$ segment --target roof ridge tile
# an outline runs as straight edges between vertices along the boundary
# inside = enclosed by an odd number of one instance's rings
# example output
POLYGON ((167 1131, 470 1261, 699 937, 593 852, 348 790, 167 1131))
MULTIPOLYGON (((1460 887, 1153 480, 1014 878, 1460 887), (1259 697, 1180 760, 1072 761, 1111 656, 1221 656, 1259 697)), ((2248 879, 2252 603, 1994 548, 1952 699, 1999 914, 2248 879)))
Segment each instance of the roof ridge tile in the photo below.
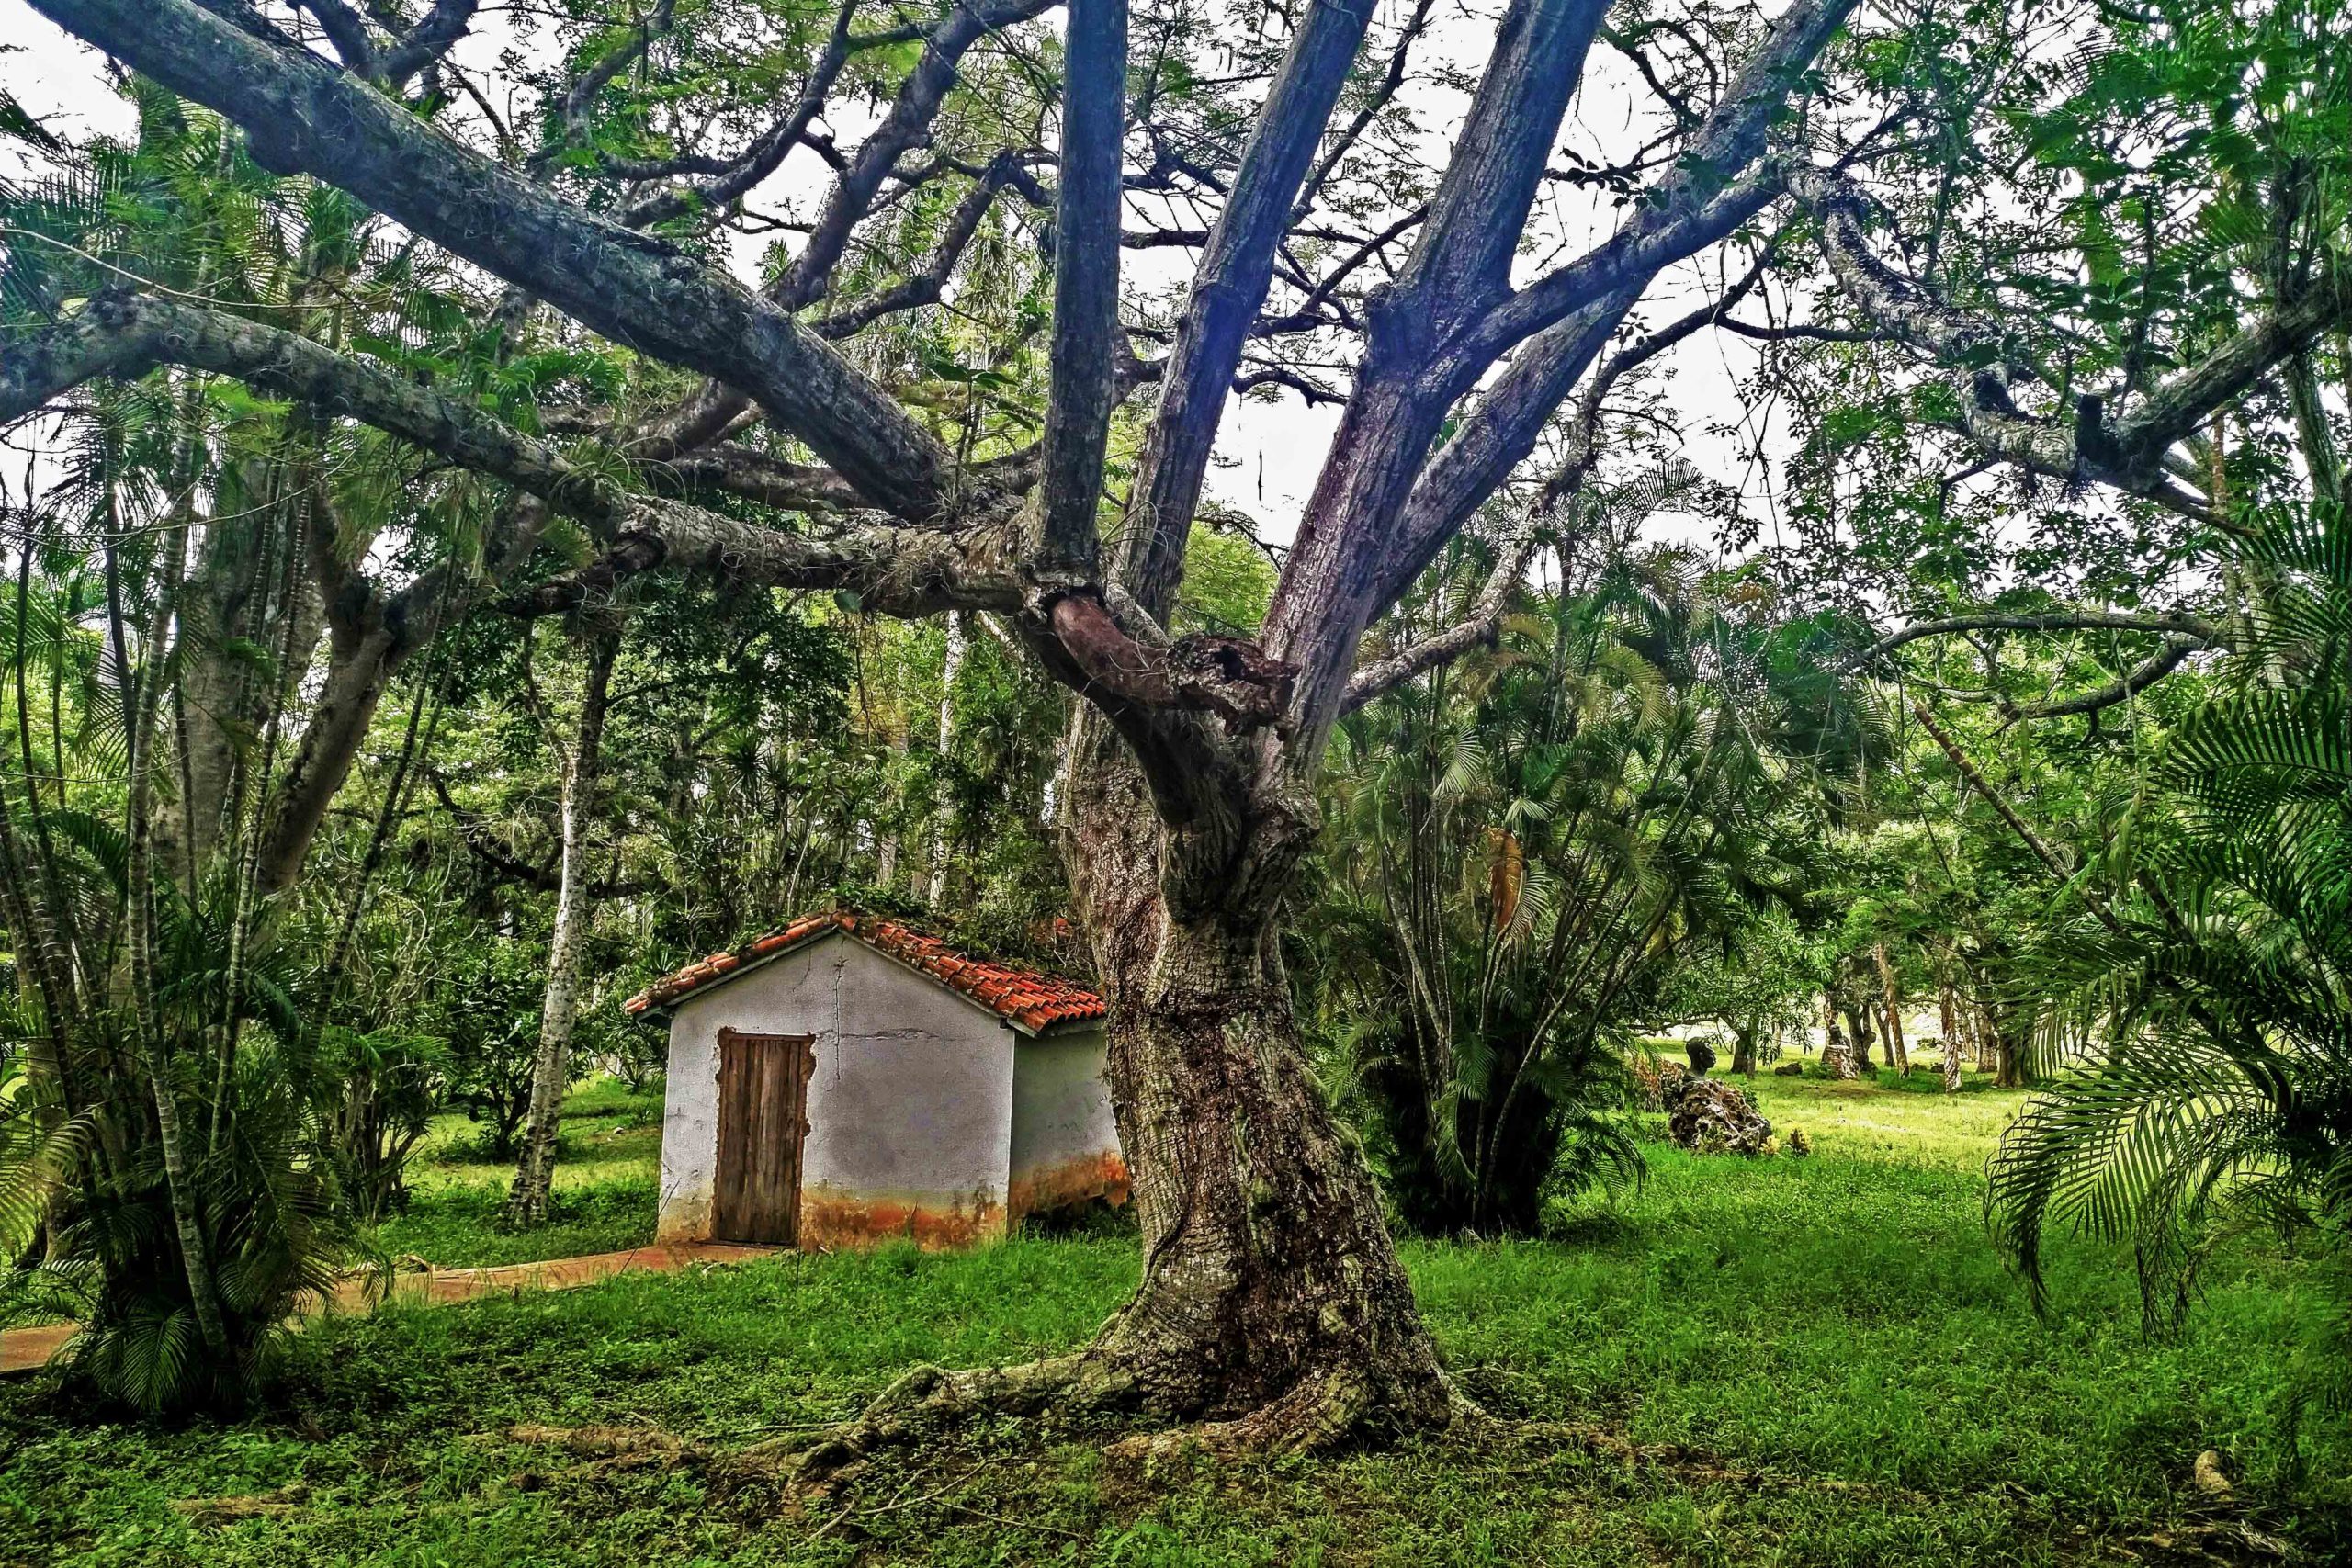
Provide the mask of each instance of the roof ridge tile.
POLYGON ((622 1005, 631 1017, 668 1007, 689 993, 741 971, 754 961, 772 957, 834 929, 899 960, 1003 1018, 1035 1031, 1061 1022, 1104 1018, 1108 1009, 1100 996, 1065 976, 972 957, 954 951, 941 938, 892 920, 835 911, 803 916, 731 953, 718 953, 656 980, 622 1005))

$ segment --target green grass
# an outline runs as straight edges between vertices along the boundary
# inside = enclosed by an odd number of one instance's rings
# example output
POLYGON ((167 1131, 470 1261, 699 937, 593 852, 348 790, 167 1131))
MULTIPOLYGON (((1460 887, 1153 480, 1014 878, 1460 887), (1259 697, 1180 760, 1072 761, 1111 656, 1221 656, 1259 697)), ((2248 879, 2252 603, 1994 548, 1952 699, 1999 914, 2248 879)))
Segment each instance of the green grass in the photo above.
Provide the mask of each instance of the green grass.
POLYGON ((2076 1247, 2056 1258, 2054 1318, 2037 1322, 1981 1232, 1982 1163, 2022 1097, 1977 1088, 1958 1098, 1770 1077, 1757 1086, 1766 1114, 1811 1134, 1815 1157, 1749 1163, 1649 1146, 1653 1176, 1640 1195, 1545 1242, 1405 1247, 1430 1323, 1463 1382, 1497 1412, 1590 1423, 1641 1444, 1685 1444, 1690 1458, 1634 1461, 1537 1436, 1412 1445, 1390 1453, 1139 1471, 1105 1461, 1101 1432, 1001 1423, 890 1456, 800 1512, 692 1467, 602 1465, 506 1437, 514 1422, 645 1424, 727 1443, 850 1413, 909 1364, 1011 1359, 1081 1342, 1133 1282, 1131 1242, 1019 1240, 978 1254, 795 1257, 694 1276, 633 1277, 577 1292, 326 1323, 305 1336, 281 1404, 247 1420, 173 1429, 98 1423, 53 1407, 32 1385, 0 1385, 0 1562, 258 1564, 919 1563, 1561 1563, 1887 1564, 2190 1562, 2137 1543, 2193 1513, 2186 1476, 2200 1449, 2221 1450, 2254 1521, 2324 1562, 2352 1545, 2352 1435, 2310 1421, 2291 1446, 2286 1366, 2324 1304, 2305 1264, 2249 1245, 2222 1258, 2190 1330, 2170 1344, 2143 1338, 2127 1259, 2076 1247), (213 1525, 175 1512, 170 1500, 262 1494, 290 1505, 276 1516, 213 1525))
POLYGON ((655 1221, 662 1098, 659 1084, 640 1094, 607 1078, 578 1088, 566 1100, 560 1131, 551 1223, 529 1232, 513 1232, 502 1224, 503 1208, 514 1174, 513 1163, 487 1157, 481 1128, 460 1114, 438 1117, 413 1156, 409 1171, 410 1205, 378 1227, 374 1243, 395 1259, 414 1256, 444 1269, 530 1262, 638 1247, 651 1241, 655 1221))

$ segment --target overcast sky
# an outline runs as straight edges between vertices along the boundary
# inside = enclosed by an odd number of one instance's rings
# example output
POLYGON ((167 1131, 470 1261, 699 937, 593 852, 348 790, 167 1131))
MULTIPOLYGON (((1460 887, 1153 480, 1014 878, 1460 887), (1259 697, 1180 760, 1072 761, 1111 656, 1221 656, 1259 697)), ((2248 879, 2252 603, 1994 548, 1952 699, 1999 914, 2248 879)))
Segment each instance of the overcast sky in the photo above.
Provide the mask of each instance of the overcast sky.
MULTIPOLYGON (((1736 389, 1757 365, 1757 345, 1724 333, 1699 333, 1657 362, 1669 385, 1690 460, 1708 477, 1738 491, 1771 539, 1771 501, 1755 452, 1777 453, 1771 411, 1746 410, 1736 389), (1736 430, 1736 439, 1713 433, 1719 426, 1736 430)), ((1270 541, 1288 540, 1320 466, 1340 411, 1328 405, 1310 408, 1287 392, 1278 402, 1235 400, 1225 423, 1210 486, 1214 498, 1253 517, 1270 541)), ((128 137, 134 126, 128 106, 107 84, 99 57, 18 0, 0 0, 0 85, 62 138, 77 141, 96 133, 128 137)), ((1424 125, 1430 160, 1442 158, 1464 99, 1430 81, 1443 62, 1474 70, 1492 42, 1488 8, 1456 4, 1436 18, 1406 98, 1424 125)), ((1643 95, 1616 58, 1597 47, 1564 136, 1564 144, 1597 158, 1620 157, 1639 142, 1643 95)), ((1530 274, 1573 255, 1607 233, 1615 218, 1605 203, 1547 185, 1521 267, 1530 274)), ((516 41, 513 14, 486 6, 458 57, 477 71, 493 72, 500 51, 516 41)), ((1644 309, 1648 320, 1660 321, 1689 309, 1701 298, 1702 258, 1659 280, 1644 309)), ((826 177, 822 164, 810 154, 791 160, 756 196, 771 209, 826 177)), ((1193 253, 1147 250, 1125 255, 1131 280, 1150 281, 1149 268, 1184 268, 1193 253)), ((1654 519, 1651 536, 1704 541, 1709 530, 1693 519, 1654 519)), ((763 238, 738 244, 735 263, 747 273, 767 243, 763 238)), ((0 176, 22 171, 21 150, 0 144, 0 176)), ((1388 49, 1385 26, 1366 44, 1367 54, 1388 49)), ((836 123, 835 131, 848 142, 864 128, 836 123)), ((1383 0, 1380 22, 1390 22, 1398 0, 1383 0)))

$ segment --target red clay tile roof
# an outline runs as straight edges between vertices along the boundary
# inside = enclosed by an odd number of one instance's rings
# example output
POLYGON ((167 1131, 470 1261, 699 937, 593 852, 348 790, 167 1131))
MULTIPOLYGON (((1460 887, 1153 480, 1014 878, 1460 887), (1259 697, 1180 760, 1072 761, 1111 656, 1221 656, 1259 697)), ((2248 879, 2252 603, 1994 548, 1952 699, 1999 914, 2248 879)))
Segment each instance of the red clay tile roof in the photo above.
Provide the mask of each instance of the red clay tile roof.
POLYGON ((622 1005, 632 1017, 668 1008, 691 992, 718 980, 742 966, 837 931, 859 940, 1034 1032, 1062 1023, 1104 1018, 1107 1007, 1099 996, 1061 976, 969 958, 953 952, 936 938, 896 923, 846 913, 828 913, 805 917, 777 931, 756 939, 736 953, 717 953, 659 980, 622 1005))

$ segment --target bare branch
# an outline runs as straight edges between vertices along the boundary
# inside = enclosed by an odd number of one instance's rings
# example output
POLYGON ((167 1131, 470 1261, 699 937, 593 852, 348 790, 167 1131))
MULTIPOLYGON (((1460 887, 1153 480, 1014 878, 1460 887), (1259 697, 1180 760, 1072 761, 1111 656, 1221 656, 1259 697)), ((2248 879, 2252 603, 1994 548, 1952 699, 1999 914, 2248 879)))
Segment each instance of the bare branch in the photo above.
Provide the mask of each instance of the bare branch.
POLYGON ((1099 572, 1098 506, 1114 389, 1120 255, 1121 151, 1125 129, 1127 24, 1126 0, 1071 0, 1066 52, 1066 85, 1056 220, 1054 310, 1043 478, 1041 569, 1089 581, 1099 572))
POLYGON ((1775 20, 1693 139, 1672 175, 1649 191, 1632 218, 1601 247, 1528 286, 1493 310, 1458 352, 1490 359, 1529 336, 1585 310, 1724 236, 1764 207, 1781 189, 1774 169, 1755 167, 1765 153, 1769 134, 1807 67, 1842 27, 1857 0, 1797 0, 1775 20))
POLYGON ((2011 397, 2014 382, 2035 374, 2007 351, 2012 334, 2001 324, 1962 312, 1875 255, 1864 235, 1865 200, 1850 182, 1826 171, 1811 170, 1792 181, 1792 188, 1821 220, 1823 250, 1848 301, 1858 312, 1953 370, 1958 396, 1957 426, 1980 450, 2031 472, 2074 483, 2092 479, 2199 518, 2208 513, 2206 502, 2172 482, 2170 451, 2212 414, 2331 328, 2352 321, 2352 272, 2335 271, 2220 345, 2195 365, 2157 387, 2133 414, 2109 426, 2099 399, 2083 397, 2064 419, 2040 419, 2019 409, 2011 397))
POLYGON ((422 71, 447 54, 468 32, 480 0, 439 0, 401 42, 379 57, 373 73, 396 89, 403 85, 422 71))
POLYGON ((300 8, 311 13, 345 66, 362 76, 372 74, 375 52, 364 18, 343 0, 300 0, 300 8))
POLYGON ((735 157, 697 171, 711 176, 696 184, 668 186, 631 201, 622 219, 629 227, 645 227, 693 209, 721 209, 766 179, 806 136, 851 52, 849 27, 859 0, 842 0, 827 42, 794 102, 775 123, 735 157))
POLYGON ((915 67, 904 80, 885 120, 862 144, 830 193, 804 248, 767 292, 770 299, 788 310, 798 310, 824 297, 854 226, 867 215, 876 195, 902 155, 922 144, 946 96, 956 83, 960 58, 983 36, 1043 14, 1058 0, 1001 0, 991 6, 974 0, 957 0, 930 37, 915 67))
POLYGON ((1181 576, 1183 552, 1226 401, 1250 329, 1271 285, 1275 252, 1309 165, 1372 16, 1373 0, 1329 0, 1307 7, 1252 131, 1193 279, 1177 336, 1164 365, 1159 400, 1131 495, 1118 579, 1149 615, 1165 618, 1172 607, 1181 576))
POLYGON ((2072 698, 2027 705, 2003 705, 2003 712, 2011 719, 2031 720, 2093 713, 2125 701, 2171 673, 2204 645, 2202 639, 2177 637, 2166 640, 2153 655, 2112 682, 2072 698))
POLYGON ((718 491, 781 510, 827 512, 855 511, 861 501, 854 490, 830 469, 790 462, 756 448, 724 442, 700 447, 655 466, 652 472, 674 480, 691 493, 700 491, 718 491))
MULTIPOLYGON (((592 140, 589 111, 598 93, 623 71, 645 53, 654 39, 666 34, 672 24, 675 0, 657 0, 654 8, 634 32, 592 63, 571 86, 562 102, 561 118, 568 142, 584 146, 592 140)), ((552 148, 536 156, 534 163, 542 164, 551 161, 560 150, 552 148)))
POLYGON ((1000 192, 1021 174, 1014 154, 1005 154, 988 166, 954 210, 937 246, 922 266, 889 288, 816 321, 813 330, 831 341, 846 337, 887 316, 939 303, 954 271, 1000 192))
POLYGON ((2044 633, 2098 630, 2156 633, 2189 639, 2195 646, 2231 647, 2230 640, 2215 625, 2183 612, 2154 615, 2083 610, 2072 610, 2038 614, 1974 613, 1913 623, 1883 636, 1835 667, 1834 674, 1849 674, 1870 666, 1895 649, 1919 639, 1991 630, 2044 633))
POLYGON ((739 581, 781 586, 849 589, 887 614, 921 616, 953 607, 1010 611, 1025 602, 1005 526, 951 529, 899 526, 861 513, 818 536, 769 528, 664 498, 630 494, 576 467, 561 452, 474 409, 283 330, 170 300, 107 292, 93 299, 73 321, 33 335, 0 371, 0 421, 18 417, 89 378, 134 377, 164 363, 223 373, 401 437, 462 467, 505 480, 588 525, 613 547, 598 563, 511 600, 516 614, 561 614, 598 601, 632 575, 657 568, 718 570, 739 581))
MULTIPOLYGON (((1399 597, 1444 542, 1533 449, 1546 421, 1597 357, 1635 301, 1627 290, 1545 332, 1524 348, 1429 466, 1404 508, 1399 535, 1402 544, 1384 583, 1384 605, 1399 597)), ((1597 457, 1602 400, 1622 377, 1723 317, 1758 282, 1769 250, 1717 298, 1631 344, 1603 364, 1580 397, 1567 470, 1579 487, 1597 457)))
POLYGON ((1469 605, 1453 624, 1390 655, 1361 665, 1351 680, 1341 704, 1341 713, 1351 713, 1423 672, 1450 663, 1476 648, 1496 646, 1513 590, 1520 584, 1534 555, 1539 532, 1532 515, 1500 543, 1490 572, 1469 605))
POLYGON ((1393 100, 1406 80, 1411 50, 1426 29, 1435 0, 1415 0, 1413 8, 1403 24, 1382 79, 1341 130, 1331 138, 1315 169, 1306 179, 1293 218, 1303 219, 1311 204, 1372 123, 1393 100))
POLYGON ((1498 28, 1493 48, 1417 244, 1390 294, 1395 310, 1412 319, 1418 331, 1435 341, 1488 310, 1508 293, 1510 269, 1570 96, 1583 73, 1585 56, 1608 8, 1606 0, 1513 0, 1498 28))
MULTIPOLYGON (((1522 578, 1544 528, 1555 525, 1585 487, 1599 461, 1605 402, 1611 389, 1627 374, 1721 317, 1760 280, 1766 258, 1760 254, 1748 271, 1716 299, 1612 355, 1588 382, 1579 399, 1562 465, 1546 482, 1521 525, 1503 540, 1491 573, 1462 620, 1399 652, 1360 668, 1351 678, 1341 708, 1349 712, 1426 671, 1449 662, 1476 647, 1494 645, 1511 591, 1522 578)), ((1449 536, 1458 523, 1445 523, 1443 535, 1437 536, 1438 520, 1417 510, 1426 502, 1419 488, 1405 513, 1408 528, 1429 530, 1434 537, 1449 536)), ((1403 576, 1395 592, 1400 594, 1419 568, 1403 576)), ((1431 468, 1431 476, 1446 462, 1451 445, 1431 468)), ((1577 350, 1586 363, 1600 344, 1577 350)), ((1435 506, 1437 491, 1425 504, 1435 506)), ((1598 322, 1585 330, 1589 340, 1598 322)))

